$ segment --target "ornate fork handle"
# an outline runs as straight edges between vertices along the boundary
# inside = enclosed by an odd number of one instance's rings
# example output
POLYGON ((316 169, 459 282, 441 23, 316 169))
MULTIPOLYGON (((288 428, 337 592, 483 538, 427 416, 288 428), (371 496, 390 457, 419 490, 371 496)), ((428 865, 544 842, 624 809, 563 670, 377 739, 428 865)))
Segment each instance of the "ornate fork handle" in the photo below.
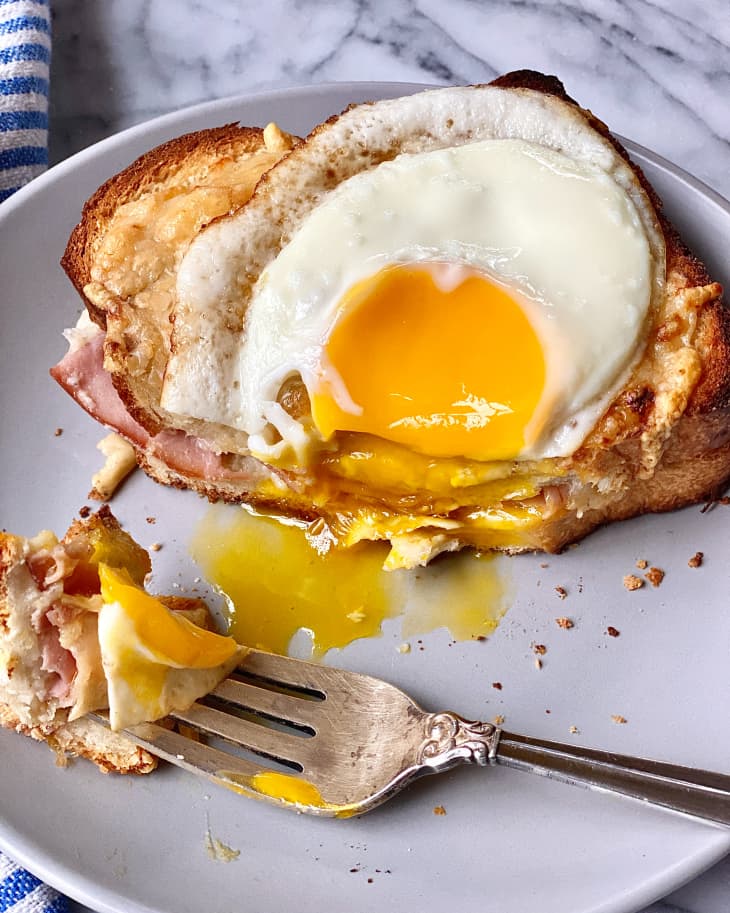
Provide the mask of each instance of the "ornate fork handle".
POLYGON ((672 810, 730 826, 730 775, 564 744, 508 733, 489 723, 465 720, 453 712, 424 714, 423 739, 417 753, 421 773, 441 772, 463 762, 484 765, 497 763, 576 785, 607 790, 656 804, 672 810))
POLYGON ((483 766, 494 762, 501 732, 495 725, 487 722, 466 720, 457 714, 449 711, 426 714, 424 720, 425 737, 418 751, 418 763, 432 772, 437 773, 448 769, 459 763, 476 763, 483 766))

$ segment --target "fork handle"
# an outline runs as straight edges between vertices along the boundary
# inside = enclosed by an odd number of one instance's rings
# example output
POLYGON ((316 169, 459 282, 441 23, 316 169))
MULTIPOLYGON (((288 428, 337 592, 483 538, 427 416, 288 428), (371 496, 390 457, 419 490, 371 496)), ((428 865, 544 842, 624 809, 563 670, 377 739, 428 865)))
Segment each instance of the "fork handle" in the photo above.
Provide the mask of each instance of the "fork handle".
POLYGON ((612 791, 686 814, 730 827, 730 776, 714 772, 538 739, 502 731, 495 751, 490 752, 489 761, 552 778, 564 782, 612 791))

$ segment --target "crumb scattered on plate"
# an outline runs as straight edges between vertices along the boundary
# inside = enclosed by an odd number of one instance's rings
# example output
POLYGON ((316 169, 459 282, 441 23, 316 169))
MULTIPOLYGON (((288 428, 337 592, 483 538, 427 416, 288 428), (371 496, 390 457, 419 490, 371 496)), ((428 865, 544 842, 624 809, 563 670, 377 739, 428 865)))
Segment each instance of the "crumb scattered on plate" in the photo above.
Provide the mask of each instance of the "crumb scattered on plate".
POLYGON ((562 616, 555 619, 557 625, 562 629, 568 630, 573 628, 574 624, 573 620, 564 616, 562 616))
POLYGON ((115 433, 111 433, 98 442, 97 447, 106 458, 103 467, 92 478, 92 488, 88 497, 94 500, 108 501, 121 483, 131 472, 136 466, 135 451, 131 444, 115 433))
POLYGON ((572 734, 577 734, 579 731, 577 727, 578 726, 572 725, 569 728, 569 732, 572 734))
POLYGON ((633 591, 643 587, 644 581, 636 575, 630 574, 623 577, 623 584, 624 588, 629 591, 633 591))
POLYGON ((648 566, 648 561, 645 559, 637 559, 635 565, 638 569, 646 569, 648 566))
POLYGON ((493 721, 495 725, 500 726, 505 723, 505 716, 501 714, 498 714, 498 715, 494 717, 493 721))
POLYGON ((433 814, 439 816, 446 816, 446 810, 443 805, 438 805, 433 808, 433 814))
POLYGON ((620 631, 613 626, 609 625, 607 628, 606 633, 610 636, 614 638, 620 636, 620 631))
POLYGON ((151 525, 155 524, 157 519, 153 516, 149 516, 147 517, 146 518, 146 522, 151 525))
POLYGON ((565 599, 567 596, 567 590, 562 586, 556 586, 555 591, 558 596, 561 600, 565 599))
POLYGON ((542 669, 543 665, 542 661, 539 657, 539 656, 535 658, 534 663, 535 667, 539 670, 542 669))
POLYGON ((503 686, 502 687, 502 683, 497 681, 498 682, 492 682, 492 687, 497 690, 502 690, 503 686))
POLYGON ((644 575, 653 587, 659 587, 661 584, 665 576, 665 572, 659 568, 655 567, 651 567, 644 575))
POLYGON ((159 552, 162 548, 162 544, 158 542, 155 542, 150 545, 150 550, 154 552, 159 552))
POLYGON ((628 721, 624 716, 620 715, 612 715, 611 718, 614 723, 619 724, 626 724, 628 721))
POLYGON ((58 437, 62 435, 63 433, 63 428, 59 427, 57 427, 54 431, 54 436, 58 437))
POLYGON ((701 566, 704 558, 704 553, 698 550, 689 560, 687 565, 691 568, 696 568, 701 566))
POLYGON ((411 647, 409 643, 405 642, 397 646, 397 651, 402 654, 406 654, 411 652, 411 647))
POLYGON ((91 513, 91 509, 88 505, 84 505, 78 510, 79 515, 83 520, 89 517, 91 513))
POLYGON ((545 655, 547 649, 546 645, 542 644, 533 644, 532 648, 534 653, 538 655, 545 655))

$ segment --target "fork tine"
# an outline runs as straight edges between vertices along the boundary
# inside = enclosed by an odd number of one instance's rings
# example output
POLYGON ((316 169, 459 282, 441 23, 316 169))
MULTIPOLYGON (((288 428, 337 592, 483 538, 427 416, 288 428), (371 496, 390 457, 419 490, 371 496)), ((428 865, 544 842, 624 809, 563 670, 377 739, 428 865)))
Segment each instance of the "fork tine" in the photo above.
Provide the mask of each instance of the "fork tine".
POLYGON ((321 702, 306 699, 301 697, 270 691, 263 687, 228 678, 222 681, 210 694, 254 713, 260 713, 280 721, 316 731, 319 727, 318 720, 321 716, 321 702))
MULTIPOLYGON (((325 695, 329 689, 342 688, 342 676, 339 670, 322 665, 259 651, 255 649, 249 649, 237 671, 244 675, 249 674, 276 683, 285 685, 294 690, 307 691, 325 695)), ((357 677, 354 673, 348 673, 350 678, 357 677)))
MULTIPOLYGON (((250 778, 265 769, 251 761, 228 753, 211 746, 198 743, 180 733, 155 724, 146 723, 124 730, 140 744, 156 755, 178 766, 184 767, 194 773, 202 772, 214 778, 222 771, 231 771, 244 778, 250 778)), ((108 721, 101 717, 95 716, 102 724, 108 726, 108 721)))
POLYGON ((306 745, 312 739, 268 728, 264 726, 195 702, 187 711, 171 713, 170 718, 206 733, 234 742, 251 751, 270 758, 303 766, 311 757, 311 752, 306 745))

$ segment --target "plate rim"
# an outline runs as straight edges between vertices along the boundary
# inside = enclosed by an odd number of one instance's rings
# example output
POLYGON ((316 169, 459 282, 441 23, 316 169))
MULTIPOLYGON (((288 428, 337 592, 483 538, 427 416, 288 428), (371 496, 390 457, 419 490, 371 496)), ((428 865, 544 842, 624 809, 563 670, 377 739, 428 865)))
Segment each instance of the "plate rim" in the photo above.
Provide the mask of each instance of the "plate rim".
MULTIPOLYGON (((88 146, 54 165, 0 204, 0 228, 30 200, 86 163, 142 137, 152 129, 172 129, 177 122, 199 117, 214 117, 217 111, 227 111, 236 106, 256 102, 348 92, 360 93, 366 88, 376 95, 401 91, 403 95, 426 89, 447 88, 447 84, 433 84, 404 81, 370 81, 347 80, 257 90, 233 94, 191 105, 142 121, 88 146)), ((87 875, 57 862, 41 848, 40 857, 32 839, 12 828, 0 817, 0 849, 47 884, 71 898, 101 913, 159 913, 156 909, 130 900, 121 894, 95 882, 87 875)), ((618 897, 611 898, 585 913, 632 913, 678 889, 700 875, 730 853, 730 830, 708 824, 708 844, 701 850, 683 858, 681 862, 645 880, 618 897)), ((730 201, 713 187, 658 153, 622 135, 613 133, 627 150, 644 158, 663 171, 690 187, 708 202, 730 216, 730 201)))
MULTIPOLYGON (((237 93, 187 106, 137 123, 96 142, 53 165, 0 204, 0 222, 34 195, 78 165, 143 134, 152 127, 163 128, 190 117, 212 113, 217 109, 269 98, 274 99, 295 97, 299 95, 326 94, 330 91, 359 90, 372 86, 373 92, 388 91, 396 87, 404 89, 404 94, 430 89, 449 88, 447 84, 420 83, 405 81, 350 81, 329 81, 307 85, 258 90, 248 93, 237 93)), ((682 180, 714 204, 730 215, 730 200, 709 184, 655 151, 621 134, 611 132, 629 151, 634 151, 648 159, 656 166, 682 180)))

